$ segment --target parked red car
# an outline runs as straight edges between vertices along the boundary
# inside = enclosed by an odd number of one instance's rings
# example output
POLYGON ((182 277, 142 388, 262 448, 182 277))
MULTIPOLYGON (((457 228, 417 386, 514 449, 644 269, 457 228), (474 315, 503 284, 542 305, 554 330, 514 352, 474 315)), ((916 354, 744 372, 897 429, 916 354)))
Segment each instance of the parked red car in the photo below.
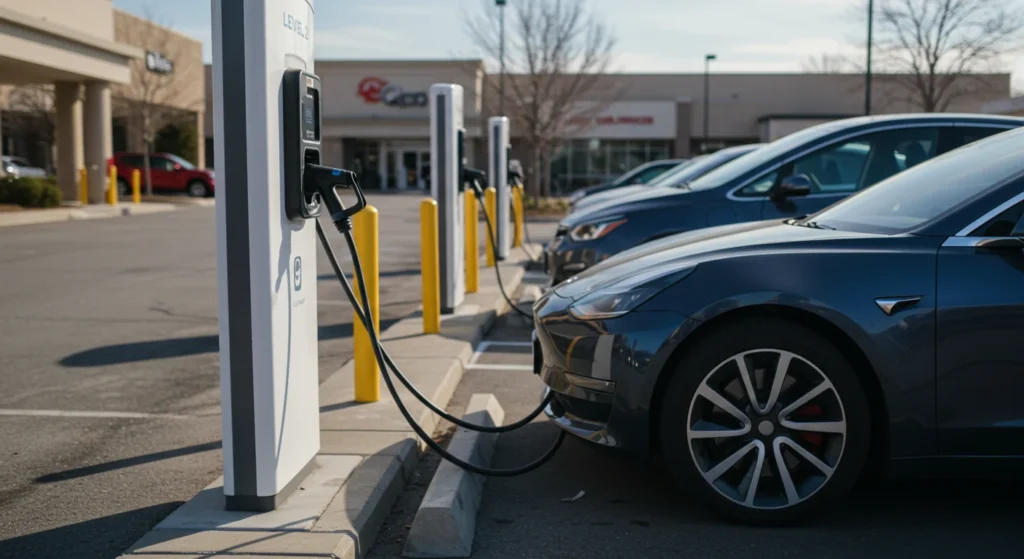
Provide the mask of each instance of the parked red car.
MULTIPOLYGON (((150 153, 151 179, 154 191, 183 191, 194 197, 205 197, 214 195, 215 184, 213 171, 197 169, 193 164, 176 155, 167 153, 150 153)), ((131 181, 133 170, 137 169, 144 174, 144 156, 140 153, 115 153, 110 162, 117 166, 118 188, 120 196, 127 196, 131 194, 131 181)), ((144 175, 140 181, 144 190, 145 180, 144 175)))

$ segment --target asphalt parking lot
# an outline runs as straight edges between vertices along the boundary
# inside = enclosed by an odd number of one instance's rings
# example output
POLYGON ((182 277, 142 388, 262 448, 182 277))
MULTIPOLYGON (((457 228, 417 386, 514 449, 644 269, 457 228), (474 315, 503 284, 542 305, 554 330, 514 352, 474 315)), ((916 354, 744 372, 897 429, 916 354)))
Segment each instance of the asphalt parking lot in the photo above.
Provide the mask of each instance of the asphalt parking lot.
MULTIPOLYGON (((892 480, 865 482, 837 510, 804 526, 776 529, 749 528, 726 523, 677 489, 660 463, 636 460, 593 447, 570 436, 551 462, 538 470, 517 478, 492 478, 487 481, 477 523, 472 557, 479 559, 526 557, 563 558, 602 557, 782 558, 960 558, 964 557, 1021 558, 1024 483, 965 480, 892 480), (571 502, 563 502, 582 493, 583 497, 571 502)), ((538 403, 542 384, 530 371, 529 326, 514 316, 493 332, 473 366, 467 370, 448 411, 460 415, 472 393, 495 393, 505 410, 507 424, 530 412, 538 403)), ((438 461, 435 454, 422 461, 414 479, 392 512, 369 555, 373 559, 399 558, 409 525, 438 461)), ((541 417, 520 431, 501 435, 492 466, 507 468, 523 464, 542 454, 555 438, 557 429, 541 417)))
MULTIPOLYGON (((0 236, 0 424, 0 557, 35 558, 114 558, 171 511, 221 474, 214 207, 183 207, 171 213, 127 218, 67 222, 6 228, 0 236)), ((380 213, 382 326, 414 311, 420 305, 418 195, 368 194, 380 213)), ((341 367, 351 356, 352 313, 322 251, 318 262, 320 379, 341 367)), ((341 254, 345 243, 334 233, 341 254)))

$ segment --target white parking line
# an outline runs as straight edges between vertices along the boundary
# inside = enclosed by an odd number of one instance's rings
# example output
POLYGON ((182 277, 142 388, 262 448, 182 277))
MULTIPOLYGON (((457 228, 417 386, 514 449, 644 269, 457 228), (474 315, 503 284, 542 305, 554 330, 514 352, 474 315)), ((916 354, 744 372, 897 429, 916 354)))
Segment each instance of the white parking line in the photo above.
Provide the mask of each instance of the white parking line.
POLYGON ((130 412, 102 411, 68 410, 46 410, 24 409, 0 409, 0 416, 45 417, 86 418, 131 419, 190 419, 195 417, 186 415, 130 412))
POLYGON ((483 353, 491 346, 528 347, 532 347, 532 343, 526 342, 492 341, 481 341, 465 368, 468 370, 478 369, 503 370, 518 370, 533 371, 532 365, 500 364, 478 364, 478 360, 483 353))

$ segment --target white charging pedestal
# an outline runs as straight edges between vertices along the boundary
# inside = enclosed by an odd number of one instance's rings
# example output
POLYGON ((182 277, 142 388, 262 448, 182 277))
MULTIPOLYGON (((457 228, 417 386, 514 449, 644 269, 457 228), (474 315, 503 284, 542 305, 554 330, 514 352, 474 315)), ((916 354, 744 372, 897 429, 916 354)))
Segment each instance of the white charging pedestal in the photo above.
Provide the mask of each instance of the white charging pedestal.
POLYGON ((313 0, 212 0, 215 153, 217 164, 216 229, 224 484, 227 509, 259 511, 274 510, 310 471, 319 448, 316 233, 313 221, 290 221, 284 212, 282 133, 282 79, 285 69, 298 68, 313 72, 313 0))
POLYGON ((438 206, 439 226, 439 251, 440 307, 442 313, 449 314, 465 299, 465 251, 463 231, 464 213, 462 179, 464 152, 463 87, 455 84, 435 84, 429 89, 431 154, 431 194, 438 206))
POLYGON ((510 224, 511 193, 508 181, 508 161, 510 154, 510 141, 509 118, 502 116, 488 118, 488 176, 490 183, 497 191, 497 207, 494 227, 497 247, 497 260, 504 260, 508 255, 512 244, 510 224))

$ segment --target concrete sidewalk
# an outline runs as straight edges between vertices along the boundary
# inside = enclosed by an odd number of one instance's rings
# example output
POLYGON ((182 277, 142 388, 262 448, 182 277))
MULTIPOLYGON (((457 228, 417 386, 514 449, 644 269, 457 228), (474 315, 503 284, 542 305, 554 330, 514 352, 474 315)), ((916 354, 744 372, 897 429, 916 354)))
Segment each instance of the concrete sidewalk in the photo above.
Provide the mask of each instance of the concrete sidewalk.
MULTIPOLYGON (((210 558, 215 557, 336 558, 353 559, 363 556, 414 470, 425 445, 416 437, 383 385, 381 401, 363 405, 353 400, 353 365, 351 361, 320 385, 321 445, 317 467, 281 508, 266 514, 224 512, 220 479, 173 513, 129 549, 122 557, 210 558)), ((423 335, 420 314, 401 320, 382 333, 382 340, 397 364, 417 387, 440 407, 445 408, 460 381, 465 366, 477 344, 507 307, 491 269, 480 269, 480 292, 468 295, 455 314, 443 317, 441 335, 423 335)), ((520 249, 514 249, 510 261, 501 264, 502 278, 511 295, 519 287, 527 261, 520 249)), ((439 419, 399 386, 398 390, 411 413, 425 431, 433 434, 439 419)), ((531 253, 538 253, 539 247, 531 246, 531 253)))
POLYGON ((176 209, 175 204, 163 203, 156 203, 128 204, 122 203, 117 205, 100 204, 85 206, 69 206, 46 209, 25 209, 20 211, 0 212, 0 227, 5 227, 66 221, 90 219, 100 219, 168 212, 176 209))

